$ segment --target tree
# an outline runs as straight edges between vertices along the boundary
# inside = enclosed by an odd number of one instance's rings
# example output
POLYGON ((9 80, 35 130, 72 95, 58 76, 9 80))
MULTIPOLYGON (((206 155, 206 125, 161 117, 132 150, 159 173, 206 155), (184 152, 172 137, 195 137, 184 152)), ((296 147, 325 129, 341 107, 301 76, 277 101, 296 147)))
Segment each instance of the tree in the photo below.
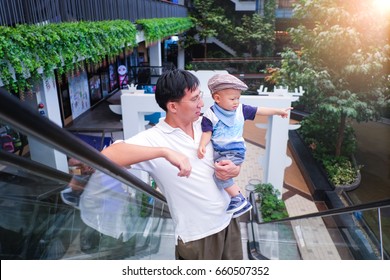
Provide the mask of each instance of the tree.
MULTIPOLYGON (((243 52, 248 52, 253 56, 257 56, 257 47, 261 45, 261 51, 262 55, 273 55, 275 46, 274 47, 275 36, 274 32, 275 26, 275 0, 266 0, 264 6, 264 18, 258 14, 248 13, 241 17, 242 13, 236 13, 233 2, 226 3, 226 0, 194 0, 192 9, 190 9, 190 14, 194 19, 196 26, 196 33, 199 37, 199 41, 204 45, 204 57, 207 58, 207 40, 212 37, 216 37, 228 45, 234 48, 238 53, 243 52)), ((194 44, 194 40, 190 39, 187 33, 185 46, 190 46, 194 44)))
POLYGON ((253 57, 257 55, 257 46, 264 43, 272 44, 275 38, 274 35, 274 28, 272 24, 265 22, 263 17, 255 13, 250 17, 245 14, 242 18, 242 22, 241 26, 235 27, 235 37, 237 41, 241 44, 247 45, 251 56, 253 57))
POLYGON ((290 30, 292 41, 302 47, 298 50, 286 50, 282 55, 283 60, 281 69, 277 74, 277 83, 294 88, 301 85, 305 87, 306 93, 301 100, 309 111, 329 121, 323 124, 335 125, 336 129, 324 127, 324 130, 334 131, 334 135, 328 135, 335 137, 334 144, 334 155, 339 156, 342 152, 342 145, 351 120, 360 121, 376 120, 380 115, 380 108, 389 104, 389 96, 390 76, 388 71, 390 52, 388 33, 390 16, 373 5, 373 1, 361 0, 348 1, 338 0, 300 0, 294 11, 294 16, 306 24, 290 30))
POLYGON ((207 39, 211 37, 216 37, 218 34, 218 30, 223 26, 227 28, 231 27, 231 22, 225 17, 223 9, 215 6, 214 0, 194 0, 193 3, 195 10, 191 13, 195 21, 197 32, 199 36, 200 41, 202 41, 204 46, 204 57, 207 58, 207 39))

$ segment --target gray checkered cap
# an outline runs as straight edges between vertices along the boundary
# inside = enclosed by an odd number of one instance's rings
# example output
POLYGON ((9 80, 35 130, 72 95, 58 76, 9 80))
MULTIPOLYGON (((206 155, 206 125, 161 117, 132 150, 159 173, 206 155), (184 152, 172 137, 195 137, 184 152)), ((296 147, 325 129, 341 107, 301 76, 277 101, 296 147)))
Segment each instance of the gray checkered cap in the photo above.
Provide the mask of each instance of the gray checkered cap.
POLYGON ((235 89, 243 91, 248 89, 248 86, 243 82, 241 80, 230 74, 217 74, 215 75, 209 79, 208 84, 211 94, 213 94, 219 91, 226 89, 235 89))

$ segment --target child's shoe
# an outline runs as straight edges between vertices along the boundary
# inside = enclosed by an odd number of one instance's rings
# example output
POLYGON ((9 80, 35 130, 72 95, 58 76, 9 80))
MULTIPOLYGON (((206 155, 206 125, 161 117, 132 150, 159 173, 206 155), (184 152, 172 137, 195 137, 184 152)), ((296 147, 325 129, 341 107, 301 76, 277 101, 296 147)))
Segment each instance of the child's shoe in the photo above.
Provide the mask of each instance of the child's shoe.
POLYGON ((234 213, 240 210, 245 207, 248 203, 248 202, 244 196, 241 193, 236 196, 231 198, 230 204, 229 205, 226 210, 227 213, 234 213))
POLYGON ((236 218, 242 215, 252 209, 252 205, 249 201, 242 209, 238 211, 233 214, 232 218, 236 218))

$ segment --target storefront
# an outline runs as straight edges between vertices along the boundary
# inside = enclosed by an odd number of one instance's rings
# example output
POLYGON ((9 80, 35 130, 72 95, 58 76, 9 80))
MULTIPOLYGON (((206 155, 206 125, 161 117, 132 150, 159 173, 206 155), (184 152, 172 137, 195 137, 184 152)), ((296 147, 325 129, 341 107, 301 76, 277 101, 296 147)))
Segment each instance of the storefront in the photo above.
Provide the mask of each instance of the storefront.
POLYGON ((138 61, 145 61, 143 54, 139 57, 137 48, 130 50, 124 50, 121 54, 114 58, 106 58, 100 62, 92 64, 82 63, 78 69, 69 73, 60 75, 56 71, 56 80, 60 102, 62 122, 64 127, 68 126, 71 122, 95 105, 121 89, 125 88, 134 81, 133 73, 128 71, 135 65, 138 65, 138 61))

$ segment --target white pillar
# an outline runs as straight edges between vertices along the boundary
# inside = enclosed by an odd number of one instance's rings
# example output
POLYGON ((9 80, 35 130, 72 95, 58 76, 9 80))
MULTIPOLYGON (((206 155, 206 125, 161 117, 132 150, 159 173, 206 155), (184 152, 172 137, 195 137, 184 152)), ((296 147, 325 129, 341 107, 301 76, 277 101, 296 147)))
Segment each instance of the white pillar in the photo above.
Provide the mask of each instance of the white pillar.
POLYGON ((179 41, 178 43, 178 51, 177 64, 177 68, 180 69, 185 69, 185 49, 180 47, 179 41))
MULTIPOLYGON (((125 139, 129 138, 144 130, 147 123, 143 117, 147 114, 163 111, 158 105, 155 100, 154 94, 122 93, 121 98, 122 115, 123 133, 125 139)), ((147 173, 140 170, 129 169, 129 172, 136 176, 142 180, 146 183, 149 183, 150 179, 147 173)))
MULTIPOLYGON (((162 65, 162 59, 161 42, 162 41, 158 40, 159 41, 148 47, 149 52, 149 56, 150 62, 149 61, 150 66, 156 66, 161 67, 162 65)), ((158 76, 162 74, 162 71, 161 71, 157 73, 153 73, 157 76, 153 77, 153 75, 151 78, 151 82, 152 84, 156 84, 158 77, 158 76)), ((163 68, 159 69, 162 70, 162 69, 163 68)))
MULTIPOLYGON (((38 81, 42 84, 37 88, 41 89, 36 93, 37 102, 38 104, 42 103, 44 106, 43 110, 45 114, 41 115, 48 118, 59 126, 62 127, 61 115, 56 86, 55 76, 46 78, 44 76, 41 81, 38 81)), ((29 146, 31 158, 33 160, 62 171, 68 173, 68 168, 67 159, 66 155, 50 147, 38 140, 33 137, 29 136, 28 137, 29 146)), ((62 141, 59 138, 58 141, 62 141)))

